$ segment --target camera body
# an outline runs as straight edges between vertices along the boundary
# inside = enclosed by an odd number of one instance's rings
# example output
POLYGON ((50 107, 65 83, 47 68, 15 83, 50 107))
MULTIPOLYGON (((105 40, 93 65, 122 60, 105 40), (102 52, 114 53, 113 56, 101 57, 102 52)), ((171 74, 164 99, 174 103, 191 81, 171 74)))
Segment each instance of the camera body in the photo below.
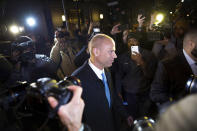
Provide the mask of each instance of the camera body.
POLYGON ((81 85, 80 82, 80 80, 73 76, 72 76, 65 78, 65 79, 58 82, 56 82, 56 80, 48 78, 42 78, 38 79, 36 83, 34 83, 30 84, 30 88, 28 88, 27 93, 28 94, 35 97, 39 96, 43 98, 40 99, 46 99, 50 96, 52 96, 56 98, 62 105, 68 103, 72 97, 72 92, 67 89, 68 86, 73 85, 81 85))
POLYGON ((0 106, 5 108, 5 104, 7 109, 8 109, 16 106, 21 108, 19 108, 20 112, 28 112, 34 114, 36 114, 36 112, 40 112, 41 113, 45 116, 47 116, 49 111, 51 109, 48 104, 48 100, 47 100, 49 96, 55 97, 59 102, 60 106, 68 103, 72 97, 72 92, 66 88, 71 85, 81 85, 80 80, 73 76, 70 76, 58 82, 56 80, 49 78, 41 78, 36 81, 36 82, 29 84, 26 82, 22 82, 17 85, 18 86, 13 87, 9 87, 6 93, 8 93, 5 95, 0 97, 0 106), (44 107, 44 109, 40 109, 40 107, 44 107), (21 103, 20 107, 18 103, 21 103), (31 111, 35 111, 35 113, 33 112, 31 111))

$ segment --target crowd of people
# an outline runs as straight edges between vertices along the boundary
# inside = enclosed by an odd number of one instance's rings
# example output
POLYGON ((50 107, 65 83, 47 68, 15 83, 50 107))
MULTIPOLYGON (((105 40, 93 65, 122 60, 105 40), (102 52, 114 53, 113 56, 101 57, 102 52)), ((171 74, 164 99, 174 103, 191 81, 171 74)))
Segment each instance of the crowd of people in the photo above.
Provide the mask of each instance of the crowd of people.
MULTIPOLYGON (((71 100, 68 104, 59 107, 58 114, 62 123, 66 126, 69 131, 126 131, 131 130, 135 127, 134 120, 142 118, 146 116, 151 117, 158 121, 155 129, 153 126, 152 130, 162 131, 163 130, 195 130, 197 127, 194 123, 195 119, 195 95, 185 98, 189 93, 186 89, 186 84, 191 75, 197 75, 197 30, 187 26, 176 24, 173 29, 159 31, 152 28, 152 21, 146 28, 144 22, 146 18, 139 13, 137 20, 139 26, 135 31, 128 28, 124 29, 120 28, 121 24, 116 24, 112 27, 110 32, 93 32, 94 24, 90 23, 89 29, 83 31, 77 30, 73 33, 75 37, 71 37, 71 33, 62 28, 55 31, 54 43, 50 50, 47 48, 39 47, 39 42, 35 42, 31 37, 20 37, 16 42, 12 44, 12 53, 10 57, 6 59, 2 56, 0 57, 1 63, 1 88, 8 88, 18 86, 19 82, 26 81, 30 83, 34 82, 38 79, 44 77, 49 77, 57 80, 61 80, 71 75, 79 78, 81 82, 81 86, 67 86, 73 92, 73 96, 71 100), (164 113, 158 114, 165 104, 174 102, 164 113), (162 36, 158 41, 158 37, 154 39, 157 35, 162 36)), ((58 102, 55 98, 49 96, 48 101, 52 108, 55 108, 58 102)), ((27 125, 31 126, 31 122, 27 125)), ((24 128, 27 130, 28 126, 24 128)))

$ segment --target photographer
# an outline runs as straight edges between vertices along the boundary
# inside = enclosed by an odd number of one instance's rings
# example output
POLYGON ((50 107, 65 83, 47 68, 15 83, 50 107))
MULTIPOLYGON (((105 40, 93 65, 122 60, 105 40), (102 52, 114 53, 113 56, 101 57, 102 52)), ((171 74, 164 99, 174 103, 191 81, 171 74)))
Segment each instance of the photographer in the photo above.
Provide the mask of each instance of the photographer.
POLYGON ((69 40, 69 36, 67 36, 64 32, 60 31, 56 31, 55 34, 56 40, 57 40, 55 44, 52 48, 50 53, 50 57, 57 65, 58 66, 57 75, 59 79, 63 79, 65 76, 69 76, 76 68, 74 63, 75 53, 75 52, 71 46, 71 44, 69 40))
MULTIPOLYGON (((62 123, 68 128, 68 131, 90 131, 90 128, 87 128, 89 127, 83 124, 82 125, 81 119, 82 121, 82 116, 84 108, 84 102, 81 97, 82 92, 82 88, 77 86, 68 86, 68 90, 69 88, 72 92, 73 90, 73 97, 69 103, 60 107, 58 111, 58 114, 60 118, 62 123)), ((57 100, 52 97, 50 97, 48 98, 49 104, 50 104, 52 108, 54 108, 56 107, 58 103, 57 100)))
POLYGON ((7 80, 6 82, 8 87, 13 86, 15 86, 16 82, 19 81, 26 81, 30 83, 35 81, 39 78, 44 77, 50 77, 54 78, 55 66, 54 62, 48 57, 46 55, 40 54, 36 54, 35 51, 35 44, 33 41, 26 39, 27 40, 20 41, 20 43, 17 42, 13 43, 12 44, 12 50, 10 58, 8 59, 11 64, 12 64, 13 68, 13 69, 10 76, 7 80))

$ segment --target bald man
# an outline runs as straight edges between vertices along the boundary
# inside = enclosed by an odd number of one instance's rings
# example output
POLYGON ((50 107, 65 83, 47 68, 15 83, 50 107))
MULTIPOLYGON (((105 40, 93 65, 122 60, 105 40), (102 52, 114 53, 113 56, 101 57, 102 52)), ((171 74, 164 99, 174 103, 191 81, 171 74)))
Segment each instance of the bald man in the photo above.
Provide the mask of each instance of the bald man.
POLYGON ((159 63, 155 78, 151 86, 151 96, 152 100, 156 102, 161 104, 169 101, 174 100, 176 101, 182 98, 187 95, 187 93, 185 87, 187 81, 192 74, 197 76, 197 63, 196 65, 197 59, 197 30, 192 30, 187 33, 186 34, 183 41, 183 50, 181 50, 178 54, 178 55, 171 59, 159 63))
POLYGON ((83 98, 85 103, 85 107, 83 117, 83 122, 89 125, 93 131, 116 131, 118 128, 114 125, 117 125, 115 118, 114 113, 119 114, 131 125, 132 123, 132 117, 128 115, 126 111, 122 105, 122 103, 118 96, 113 91, 110 73, 108 72, 106 68, 112 66, 113 61, 117 57, 115 53, 115 44, 114 40, 110 37, 104 34, 98 34, 93 37, 89 43, 88 47, 90 54, 90 59, 87 61, 78 69, 71 75, 73 75, 77 77, 81 80, 83 90, 82 97, 83 98))

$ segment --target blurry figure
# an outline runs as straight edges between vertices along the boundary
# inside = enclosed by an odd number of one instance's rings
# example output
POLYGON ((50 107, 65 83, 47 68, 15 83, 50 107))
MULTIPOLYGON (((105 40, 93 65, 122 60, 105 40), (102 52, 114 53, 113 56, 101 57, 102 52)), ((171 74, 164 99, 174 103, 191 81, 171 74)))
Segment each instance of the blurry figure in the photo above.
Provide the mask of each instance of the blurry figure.
POLYGON ((159 60, 168 59, 173 57, 177 55, 177 50, 174 43, 172 43, 171 38, 171 33, 167 31, 164 31, 163 35, 164 37, 164 39, 159 41, 156 41, 154 44, 152 51, 158 59, 159 60))
POLYGON ((4 84, 10 76, 11 72, 12 72, 13 68, 12 64, 7 60, 4 56, 0 55, 0 73, 1 71, 0 76, 0 88, 5 88, 4 85, 4 84))
POLYGON ((159 120, 157 124, 156 123, 155 131, 196 131, 197 129, 196 120, 197 120, 196 116, 197 112, 197 105, 196 107, 197 101, 197 95, 193 95, 186 97, 180 101, 176 103, 170 107, 169 108, 165 113, 161 115, 159 120))
POLYGON ((121 26, 120 22, 119 24, 117 24, 113 26, 111 31, 110 33, 116 42, 117 43, 116 46, 116 50, 117 48, 116 52, 117 56, 118 56, 126 52, 127 50, 127 38, 129 31, 129 29, 128 28, 123 30, 120 30, 119 26, 121 26))
POLYGON ((187 94, 185 87, 186 82, 192 74, 197 75, 197 68, 196 64, 197 60, 197 30, 191 30, 185 35, 183 43, 183 50, 179 51, 177 55, 173 58, 160 62, 157 69, 154 80, 152 83, 151 88, 151 99, 159 105, 160 104, 171 101, 176 101, 186 96, 187 94))
POLYGON ((144 49, 139 46, 140 44, 139 40, 140 38, 137 33, 129 33, 128 36, 127 41, 128 51, 121 55, 119 57, 114 65, 115 79, 115 85, 116 89, 121 96, 123 97, 124 101, 128 103, 128 111, 135 119, 141 117, 150 113, 151 102, 149 97, 150 85, 153 79, 154 74, 157 66, 157 60, 152 53, 144 49), (133 46, 139 48, 136 50, 132 50, 133 46))
POLYGON ((58 68, 57 73, 58 79, 62 79, 66 76, 72 75, 71 74, 76 68, 75 63, 74 65, 74 60, 76 52, 75 51, 72 47, 71 44, 72 44, 69 38, 64 32, 60 31, 56 31, 55 34, 55 38, 56 36, 57 41, 53 47, 52 48, 50 54, 50 58, 57 64, 58 68))
POLYGON ((91 38, 93 34, 92 35, 93 31, 93 26, 94 26, 93 22, 90 22, 89 29, 88 27, 88 31, 86 34, 85 30, 83 33, 84 39, 83 43, 84 42, 82 47, 78 53, 77 53, 75 58, 74 61, 75 65, 78 67, 82 66, 85 61, 90 57, 90 55, 88 51, 88 42, 91 38))
POLYGON ((39 34, 30 34, 30 38, 31 36, 33 43, 34 41, 35 48, 35 52, 38 54, 42 54, 49 55, 50 50, 46 50, 48 49, 46 43, 47 42, 43 36, 39 34))
POLYGON ((174 24, 172 37, 171 39, 173 43, 174 43, 176 48, 178 49, 176 50, 182 50, 183 48, 183 40, 184 36, 187 31, 189 27, 186 21, 182 19, 179 20, 175 22, 177 23, 174 24))
POLYGON ((55 65, 50 58, 45 55, 41 54, 36 54, 35 43, 29 39, 25 39, 23 40, 24 37, 22 37, 21 40, 18 40, 16 42, 12 44, 12 54, 10 59, 8 60, 12 63, 13 67, 13 70, 11 74, 9 79, 7 80, 7 84, 11 86, 13 86, 15 85, 17 81, 22 81, 33 82, 37 80, 39 78, 48 76, 54 78, 54 73, 56 69, 56 67, 55 65), (22 43, 16 43, 19 41, 19 42, 23 41, 22 43))

